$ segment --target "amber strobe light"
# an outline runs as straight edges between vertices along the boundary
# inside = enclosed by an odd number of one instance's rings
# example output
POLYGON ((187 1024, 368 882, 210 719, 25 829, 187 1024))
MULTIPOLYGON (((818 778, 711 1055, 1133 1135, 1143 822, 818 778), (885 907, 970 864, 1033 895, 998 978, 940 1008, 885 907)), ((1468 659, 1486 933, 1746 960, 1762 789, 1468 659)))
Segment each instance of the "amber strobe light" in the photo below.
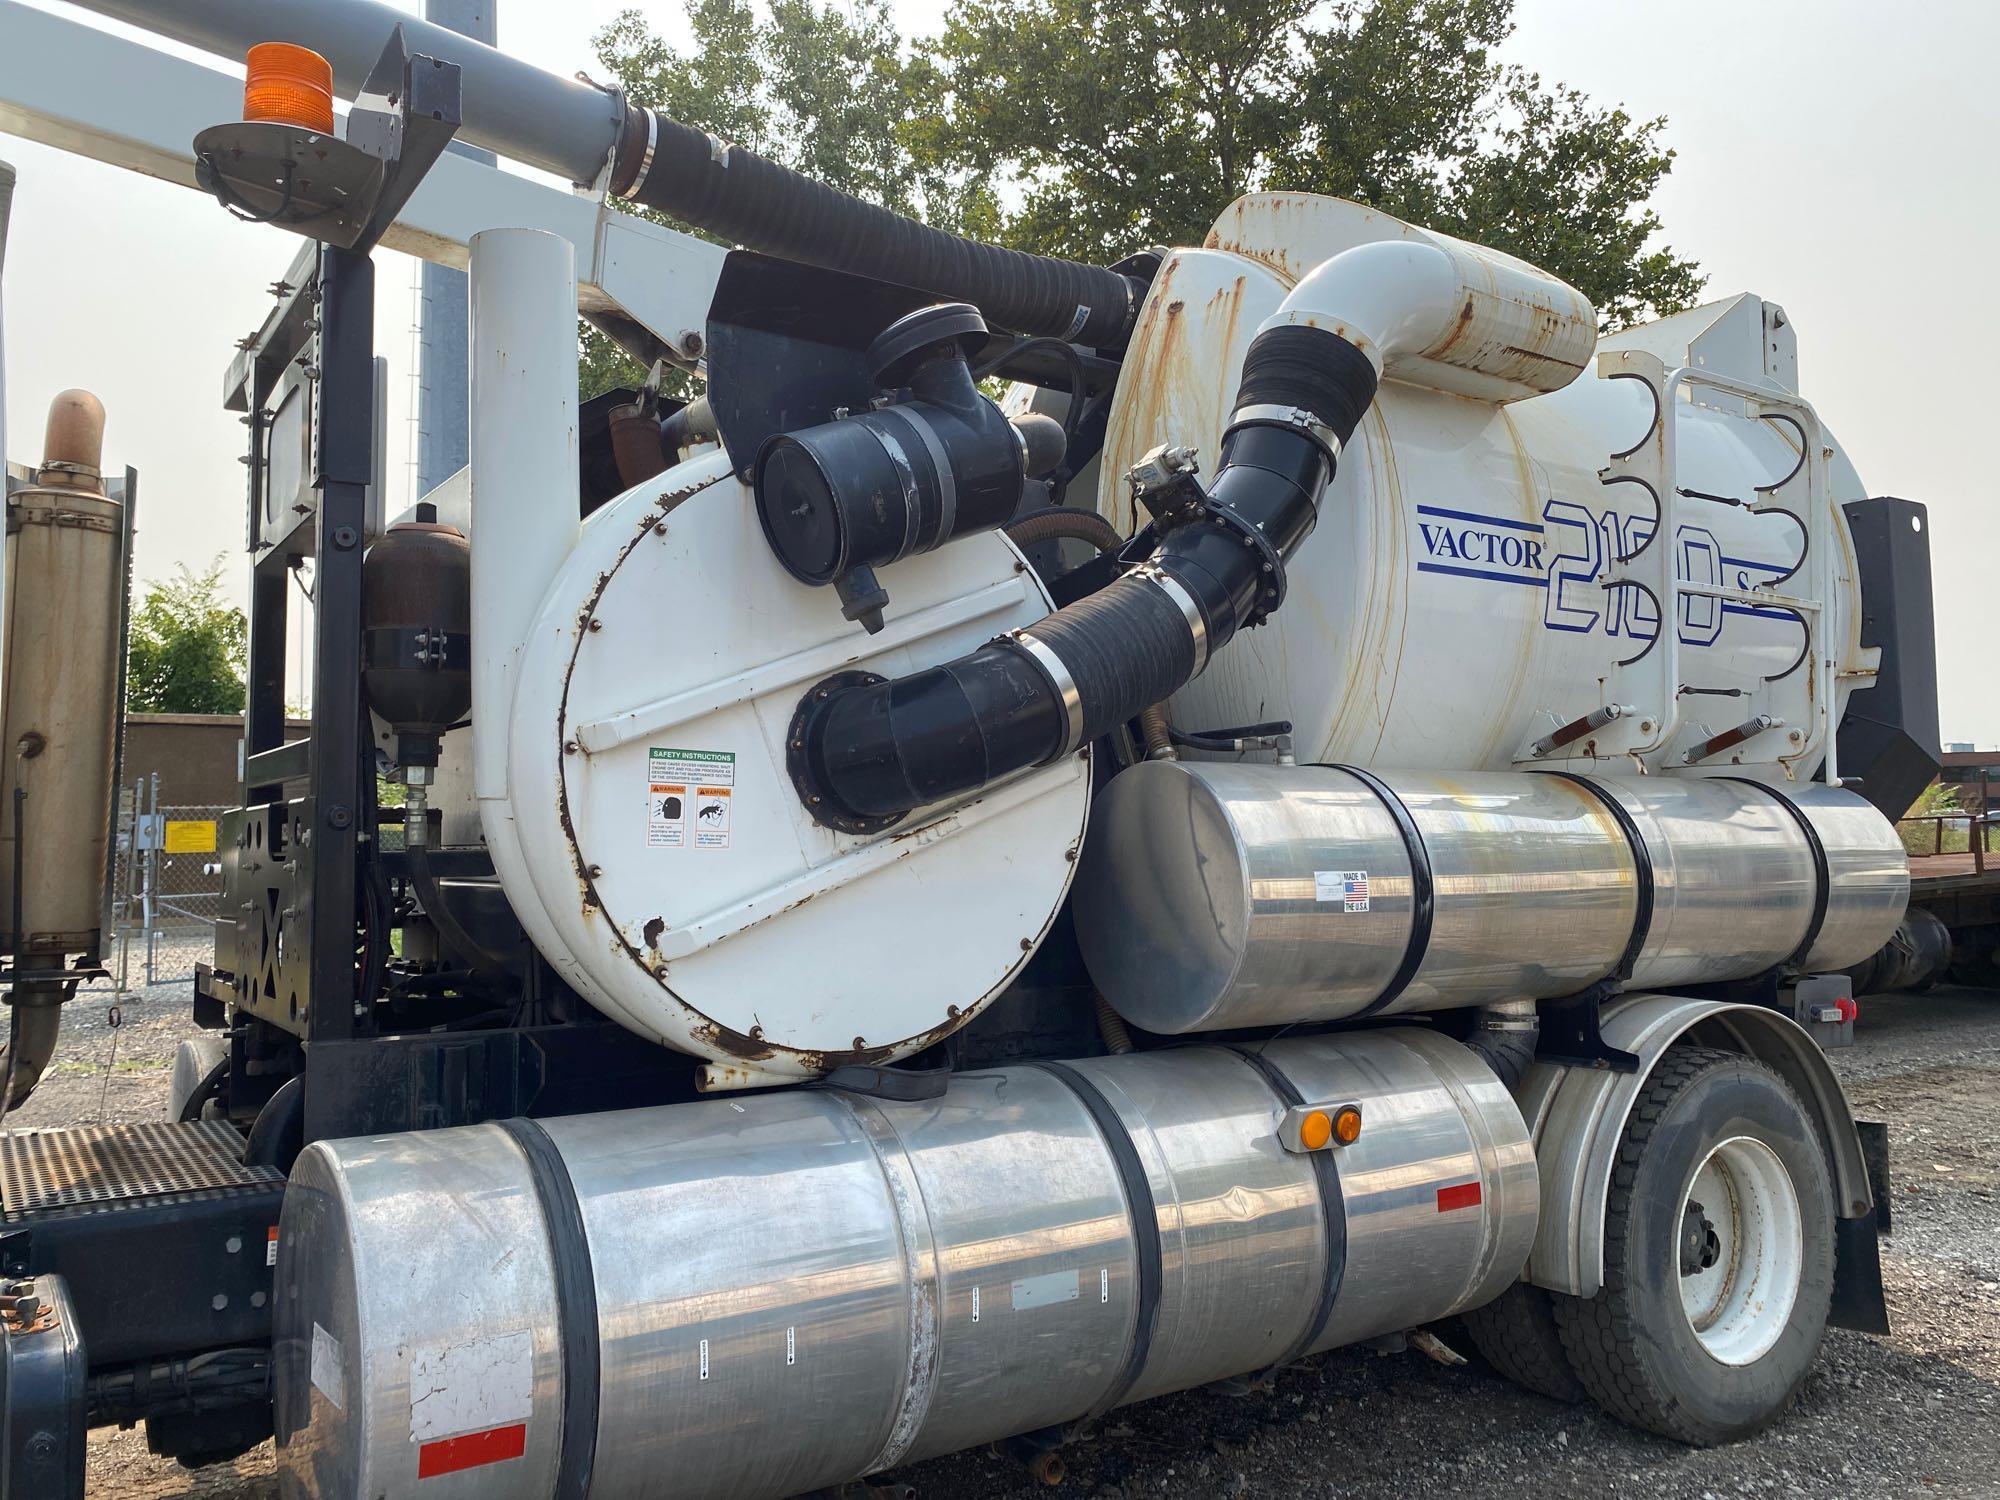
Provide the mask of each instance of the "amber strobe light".
POLYGON ((334 121, 331 66, 325 58, 305 47, 274 42, 255 45, 248 51, 244 98, 244 118, 248 121, 266 121, 299 127, 323 134, 332 134, 334 121))

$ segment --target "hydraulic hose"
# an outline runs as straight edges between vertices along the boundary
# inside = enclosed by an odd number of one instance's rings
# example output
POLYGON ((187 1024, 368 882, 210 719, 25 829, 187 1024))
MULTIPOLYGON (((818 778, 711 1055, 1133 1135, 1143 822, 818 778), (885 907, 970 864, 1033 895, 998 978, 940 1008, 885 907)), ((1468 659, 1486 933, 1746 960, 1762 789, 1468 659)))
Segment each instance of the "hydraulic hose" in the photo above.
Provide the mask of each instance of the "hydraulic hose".
POLYGON ((870 276, 976 305, 992 325, 1099 348, 1118 346, 1132 325, 1137 303, 1137 284, 1117 271, 980 243, 929 226, 841 192, 654 111, 631 107, 618 148, 612 183, 615 192, 748 249, 808 265, 870 276))
POLYGON ((793 756, 794 775, 815 814, 838 828, 880 826, 919 806, 976 789, 1017 770, 1055 760, 1171 696, 1244 626, 1259 622, 1283 600, 1285 565, 1311 531, 1339 452, 1373 399, 1378 373, 1369 356, 1341 332, 1283 320, 1283 311, 1253 339, 1215 477, 1198 507, 1166 531, 1150 558, 1094 594, 952 662, 894 680, 821 687, 807 700, 793 756))
POLYGON ((1010 539, 1023 548, 1052 539, 1075 539, 1096 547, 1100 552, 1117 550, 1126 540, 1109 521, 1097 513, 1064 506, 1051 506, 1029 512, 1007 525, 1004 529, 1010 539))

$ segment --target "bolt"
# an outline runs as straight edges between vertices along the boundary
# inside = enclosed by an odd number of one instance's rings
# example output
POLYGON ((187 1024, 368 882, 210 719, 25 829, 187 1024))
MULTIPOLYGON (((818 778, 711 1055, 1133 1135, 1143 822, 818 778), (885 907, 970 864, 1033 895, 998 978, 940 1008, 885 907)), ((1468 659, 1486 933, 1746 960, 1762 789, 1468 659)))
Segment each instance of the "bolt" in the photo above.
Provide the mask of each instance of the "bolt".
POLYGON ((699 358, 704 351, 705 343, 701 334, 693 331, 687 331, 682 334, 679 344, 681 353, 688 358, 699 358))
POLYGON ((588 621, 587 629, 592 632, 598 632, 602 629, 601 621, 594 617, 588 621))
POLYGON ((352 814, 350 809, 344 805, 335 804, 328 811, 327 820, 330 826, 337 830, 347 829, 352 821, 352 814))
POLYGON ((853 1040, 852 1045, 855 1050, 863 1050, 866 1046, 865 1039, 860 1036, 856 1036, 853 1040))
POLYGON ((1020 941, 1020 947, 1023 952, 1028 952, 1033 950, 1033 942, 1031 938, 1023 938, 1020 941))
POLYGON ((332 533, 331 539, 336 547, 341 550, 350 550, 356 545, 359 539, 356 529, 351 526, 343 525, 336 528, 332 533))
POLYGON ((665 521, 660 521, 654 527, 654 531, 656 535, 665 536, 668 529, 665 521))
POLYGON ((576 741, 572 740, 564 741, 563 749, 565 754, 574 754, 578 753, 579 747, 576 741))
POLYGON ((594 880, 601 877, 603 873, 602 866, 593 863, 588 866, 586 872, 587 876, 594 880))

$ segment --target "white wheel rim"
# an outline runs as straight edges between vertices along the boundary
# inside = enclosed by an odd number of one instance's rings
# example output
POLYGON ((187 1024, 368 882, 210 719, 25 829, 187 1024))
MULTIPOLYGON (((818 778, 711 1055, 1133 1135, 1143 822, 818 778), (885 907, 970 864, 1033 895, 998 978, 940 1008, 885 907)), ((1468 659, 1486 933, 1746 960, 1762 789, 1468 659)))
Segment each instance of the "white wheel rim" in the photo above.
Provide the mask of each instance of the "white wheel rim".
POLYGON ((1702 1161, 1681 1200, 1681 1212, 1674 1221, 1677 1249, 1690 1204, 1697 1204, 1716 1237, 1714 1263, 1679 1278, 1682 1308, 1704 1349, 1720 1363, 1739 1367, 1754 1362, 1775 1344, 1786 1327, 1797 1298, 1803 1263, 1802 1219, 1797 1192, 1781 1160, 1766 1143, 1748 1136, 1721 1141, 1702 1161))

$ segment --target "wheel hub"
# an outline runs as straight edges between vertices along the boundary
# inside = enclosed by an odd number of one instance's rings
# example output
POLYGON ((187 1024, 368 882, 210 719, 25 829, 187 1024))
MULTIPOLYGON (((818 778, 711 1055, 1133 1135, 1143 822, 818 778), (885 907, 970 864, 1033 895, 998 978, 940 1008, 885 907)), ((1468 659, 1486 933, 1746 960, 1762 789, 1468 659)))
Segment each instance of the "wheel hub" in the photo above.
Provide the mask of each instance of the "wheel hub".
POLYGON ((1682 1306, 1694 1332, 1706 1351, 1722 1364, 1749 1365, 1771 1349, 1787 1327, 1797 1298, 1804 1265, 1803 1218, 1797 1191, 1782 1161, 1769 1145, 1751 1136, 1738 1136, 1717 1144, 1699 1164, 1684 1194, 1676 1234, 1682 1306))

